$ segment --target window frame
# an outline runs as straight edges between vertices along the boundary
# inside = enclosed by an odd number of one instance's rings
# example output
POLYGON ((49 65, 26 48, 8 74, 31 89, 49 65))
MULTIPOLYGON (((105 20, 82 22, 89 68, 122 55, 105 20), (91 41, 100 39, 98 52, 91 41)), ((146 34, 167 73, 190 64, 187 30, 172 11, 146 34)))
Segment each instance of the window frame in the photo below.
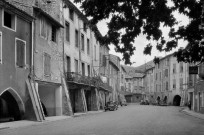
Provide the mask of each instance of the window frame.
POLYGON ((16 32, 17 26, 17 15, 14 14, 4 9, 2 9, 2 27, 3 27, 9 30, 16 32), (14 15, 14 22, 15 20, 14 25, 14 29, 12 28, 8 28, 10 27, 5 26, 4 21, 4 13, 6 12, 12 15, 13 17, 14 15))
POLYGON ((26 41, 16 37, 15 40, 15 67, 17 68, 21 68, 24 69, 22 68, 26 69, 26 41), (19 40, 25 43, 24 46, 24 59, 25 57, 24 62, 24 67, 21 67, 17 65, 17 46, 16 41, 19 40))

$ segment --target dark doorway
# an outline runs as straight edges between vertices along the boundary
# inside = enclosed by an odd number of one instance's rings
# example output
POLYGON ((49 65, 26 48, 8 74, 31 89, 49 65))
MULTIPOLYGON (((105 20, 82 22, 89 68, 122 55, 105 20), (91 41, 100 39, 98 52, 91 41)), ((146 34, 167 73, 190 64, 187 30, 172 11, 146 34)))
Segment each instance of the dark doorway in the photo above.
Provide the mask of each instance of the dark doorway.
POLYGON ((91 111, 91 102, 92 104, 91 99, 91 91, 89 90, 85 90, 85 95, 87 107, 87 111, 91 111))
POLYGON ((69 94, 70 92, 70 97, 72 109, 73 113, 76 113, 76 109, 75 105, 76 99, 76 90, 74 89, 70 89, 69 94))
POLYGON ((10 92, 8 91, 4 92, 0 97, 0 122, 12 121, 15 120, 13 121, 21 120, 21 116, 19 107, 17 102, 10 92))
POLYGON ((167 96, 165 96, 163 100, 164 103, 167 103, 167 96))
POLYGON ((43 110, 45 116, 47 117, 48 115, 45 105, 41 102, 41 103, 43 110))
POLYGON ((173 100, 173 105, 176 106, 180 106, 181 97, 178 95, 176 95, 173 100))

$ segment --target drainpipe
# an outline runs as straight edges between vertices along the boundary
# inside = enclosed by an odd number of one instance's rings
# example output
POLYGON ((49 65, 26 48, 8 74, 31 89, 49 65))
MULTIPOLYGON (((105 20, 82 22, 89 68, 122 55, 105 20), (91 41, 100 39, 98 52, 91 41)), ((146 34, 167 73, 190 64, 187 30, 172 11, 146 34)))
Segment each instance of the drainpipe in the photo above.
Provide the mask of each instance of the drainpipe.
POLYGON ((31 48, 31 79, 34 80, 34 27, 35 23, 34 25, 35 20, 33 20, 32 23, 32 30, 31 37, 32 35, 31 48))

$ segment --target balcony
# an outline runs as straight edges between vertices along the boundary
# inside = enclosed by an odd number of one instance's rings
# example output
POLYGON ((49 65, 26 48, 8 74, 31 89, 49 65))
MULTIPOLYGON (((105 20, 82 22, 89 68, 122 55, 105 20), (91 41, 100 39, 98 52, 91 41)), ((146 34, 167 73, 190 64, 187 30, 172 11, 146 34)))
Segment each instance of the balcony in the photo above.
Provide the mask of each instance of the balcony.
POLYGON ((108 83, 103 83, 103 82, 100 78, 99 76, 95 77, 85 76, 75 72, 67 72, 66 74, 66 78, 67 82, 72 83, 76 83, 74 84, 89 86, 103 89, 104 90, 112 92, 110 91, 112 91, 112 87, 107 84, 108 83))

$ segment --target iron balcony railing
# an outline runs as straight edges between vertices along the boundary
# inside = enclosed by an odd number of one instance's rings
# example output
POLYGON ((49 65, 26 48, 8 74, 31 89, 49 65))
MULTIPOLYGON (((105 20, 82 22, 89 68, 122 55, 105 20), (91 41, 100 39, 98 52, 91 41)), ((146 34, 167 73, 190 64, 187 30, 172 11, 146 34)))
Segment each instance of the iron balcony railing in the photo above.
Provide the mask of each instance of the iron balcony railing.
POLYGON ((112 91, 112 87, 107 84, 109 83, 104 83, 100 78, 99 76, 95 77, 93 77, 82 75, 78 73, 74 72, 67 72, 66 74, 66 78, 68 82, 71 82, 79 84, 91 86, 99 88, 99 87, 103 89, 108 91, 112 91))

